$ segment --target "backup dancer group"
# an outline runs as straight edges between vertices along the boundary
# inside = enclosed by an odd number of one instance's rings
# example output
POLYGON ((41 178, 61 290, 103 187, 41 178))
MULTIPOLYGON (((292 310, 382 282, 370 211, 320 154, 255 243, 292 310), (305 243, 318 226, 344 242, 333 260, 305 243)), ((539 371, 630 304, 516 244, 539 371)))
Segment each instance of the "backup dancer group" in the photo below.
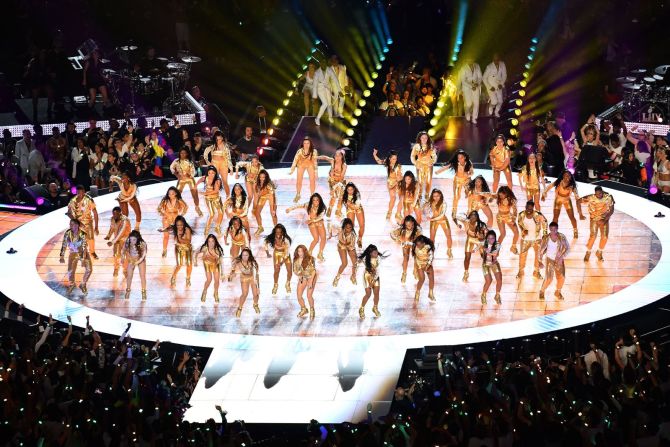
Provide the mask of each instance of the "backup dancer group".
MULTIPOLYGON (((239 274, 241 291, 235 315, 240 317, 250 291, 255 312, 260 314, 259 265, 250 247, 252 238, 248 214, 253 214, 257 223, 256 238, 263 235, 262 212, 268 206, 274 227, 264 239, 264 251, 274 264, 272 295, 277 294, 282 266, 286 271, 285 292, 291 293, 293 276, 297 277, 296 292, 300 310, 297 316, 315 318, 314 292, 318 276, 318 262, 324 261, 324 249, 329 239, 335 238, 341 263, 331 285, 336 288, 350 261, 352 285, 358 283, 358 266, 362 264, 364 293, 359 310, 359 317, 364 320, 367 301, 373 300, 372 313, 379 318, 380 262, 388 255, 372 244, 363 249, 365 214, 359 187, 346 179, 347 166, 343 150, 330 157, 319 155, 307 136, 297 151, 290 173, 297 171, 295 205, 287 208, 286 213, 302 210, 312 238, 310 246, 298 245, 291 254, 292 239, 277 217, 276 186, 256 156, 232 166, 228 147, 219 137, 209 150, 213 155, 211 163, 198 181, 186 147, 170 168, 177 177, 177 186, 170 186, 158 207, 163 231, 162 256, 166 257, 170 235, 174 239, 176 264, 169 284, 174 287, 182 267, 186 270, 186 286, 190 285, 192 270, 201 260, 206 278, 200 301, 205 302, 211 284, 215 303, 219 303, 219 285, 222 278, 232 279, 239 274), (208 212, 205 243, 194 251, 192 243, 193 230, 185 218, 189 208, 181 196, 184 186, 189 186, 197 215, 201 215, 197 189, 201 183, 208 212), (330 163, 328 179, 330 194, 328 204, 316 190, 318 160, 330 163), (246 169, 245 186, 237 182, 229 189, 227 179, 230 172, 239 178, 239 168, 246 169), (308 174, 310 197, 305 203, 300 202, 304 173, 308 174), (230 246, 231 264, 229 272, 224 272, 224 251, 221 241, 230 246), (226 230, 222 229, 224 214, 229 220, 226 230), (223 189, 227 199, 220 198, 223 189)), ((495 280, 495 303, 501 304, 502 273, 499 261, 508 228, 512 233, 511 252, 519 256, 518 280, 523 277, 528 253, 532 248, 534 255, 533 276, 542 283, 538 299, 544 300, 546 290, 556 277, 555 297, 564 299, 561 291, 565 278, 565 256, 571 248, 567 237, 558 231, 558 219, 564 207, 573 227, 573 239, 578 238, 574 208, 583 220, 582 204, 587 204, 590 220, 590 233, 583 261, 589 262, 594 241, 600 236, 596 257, 602 263, 614 201, 611 195, 596 187, 594 194, 578 197, 575 180, 567 170, 546 187, 544 175, 533 153, 517 176, 526 196, 525 209, 517 213, 517 199, 514 193, 509 150, 502 135, 498 135, 489 155, 493 173, 492 190, 482 176, 476 176, 468 154, 460 149, 445 165, 434 171, 437 153, 428 134, 420 132, 410 155, 417 172, 404 171, 394 150, 382 159, 374 148, 374 160, 386 168, 389 199, 386 220, 394 219, 398 226, 389 234, 402 250, 402 285, 406 282, 409 260, 413 258, 413 275, 416 281, 415 304, 419 302, 423 285, 428 282, 428 299, 435 302, 433 262, 438 231, 446 236, 447 258, 453 259, 450 217, 458 228, 465 230, 463 282, 468 282, 472 253, 481 257, 484 282, 481 298, 482 305, 486 304, 488 290, 495 280), (443 192, 433 186, 433 176, 447 170, 453 171, 453 199, 450 216, 443 192), (540 203, 552 189, 556 191, 551 224, 541 212, 540 203), (460 197, 467 202, 467 213, 458 215, 460 197), (421 224, 428 220, 429 234, 423 233, 421 224), (505 177, 507 185, 498 186, 501 173, 505 177), (497 207, 495 217, 491 206, 494 202, 497 207)), ((115 180, 121 188, 105 240, 113 250, 115 277, 121 268, 126 279, 125 299, 129 299, 135 269, 140 275, 142 300, 146 300, 146 259, 148 247, 140 232, 141 215, 136 185, 125 175, 115 180), (135 229, 130 229, 129 207, 135 212, 135 229)), ((68 251, 68 295, 74 290, 76 268, 80 261, 85 270, 79 287, 85 295, 95 259, 95 236, 99 234, 97 213, 94 202, 81 186, 67 208, 71 220, 62 242, 60 260, 63 264, 68 251)))

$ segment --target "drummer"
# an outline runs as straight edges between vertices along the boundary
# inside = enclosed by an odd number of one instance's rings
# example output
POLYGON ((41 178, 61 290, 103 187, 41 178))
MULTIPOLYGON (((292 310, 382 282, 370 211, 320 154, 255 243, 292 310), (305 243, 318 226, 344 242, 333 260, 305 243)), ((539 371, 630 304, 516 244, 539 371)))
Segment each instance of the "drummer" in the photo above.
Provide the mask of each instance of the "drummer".
POLYGON ((140 68, 140 73, 144 76, 150 76, 160 74, 160 73, 164 67, 164 62, 157 58, 155 48, 150 46, 147 49, 145 57, 142 58, 139 64, 140 68))

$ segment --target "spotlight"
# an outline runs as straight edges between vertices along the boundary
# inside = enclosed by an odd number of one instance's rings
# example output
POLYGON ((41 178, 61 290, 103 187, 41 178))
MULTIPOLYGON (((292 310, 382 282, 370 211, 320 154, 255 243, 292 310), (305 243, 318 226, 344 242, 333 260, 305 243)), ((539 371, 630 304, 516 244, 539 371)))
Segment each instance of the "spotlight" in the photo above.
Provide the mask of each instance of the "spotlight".
POLYGON ((525 88, 527 86, 527 82, 526 80, 522 80, 523 81, 520 81, 519 85, 521 86, 519 87, 525 88))
POLYGON ((535 37, 531 39, 531 41, 533 44, 537 44, 538 42, 538 38, 535 37))
POLYGON ((368 91, 367 89, 363 91, 363 96, 365 97, 369 97, 371 93, 369 89, 368 91))
POLYGON ((375 67, 376 70, 381 70, 382 66, 380 63, 377 63, 375 67))
POLYGON ((427 131, 429 132, 427 132, 430 137, 434 137, 436 133, 435 129, 432 128, 427 131))
POLYGON ((367 102, 363 99, 360 99, 358 103, 359 107, 365 107, 366 103, 367 102))
POLYGON ((512 126, 517 126, 519 123, 518 119, 514 118, 512 118, 511 121, 512 126))
POLYGON ((430 125, 432 126, 436 126, 438 122, 438 119, 435 117, 430 120, 430 125))
POLYGON ((268 129, 267 133, 272 136, 274 133, 274 128, 269 128, 271 129, 268 129))
POLYGON ((528 60, 531 61, 533 60, 534 56, 533 54, 529 54, 527 57, 528 60))
POLYGON ((318 45, 322 42, 321 41, 317 39, 317 40, 314 41, 314 45, 318 45))
POLYGON ((350 142, 349 138, 346 138, 342 140, 342 142, 343 146, 347 146, 347 148, 350 144, 350 142))
POLYGON ((354 115, 358 117, 361 116, 362 112, 362 110, 357 108, 357 109, 354 110, 354 115))
POLYGON ((452 56, 451 60, 454 62, 458 61, 457 60, 457 56, 455 55, 453 56, 452 56))
POLYGON ((519 107, 521 107, 523 103, 524 102, 520 99, 516 99, 518 100, 515 100, 515 105, 519 107))
POLYGON ((521 110, 519 109, 514 109, 514 113, 516 116, 520 116, 521 114, 521 110))
POLYGON ((443 111, 439 108, 436 108, 434 111, 434 115, 436 116, 440 116, 442 112, 443 111))
POLYGON ((440 99, 437 103, 437 107, 439 108, 443 108, 445 104, 445 102, 441 100, 440 99))
POLYGON ((307 70, 307 65, 303 65, 302 68, 303 72, 305 70, 307 70))
POLYGON ((386 58, 385 57, 384 55, 383 55, 379 57, 379 60, 382 62, 384 62, 386 58))
POLYGON ((350 137, 354 135, 354 130, 350 128, 348 128, 345 133, 346 133, 346 135, 350 137))
POLYGON ((374 82, 371 80, 367 82, 368 89, 369 88, 373 88, 374 86, 374 82))
POLYGON ((526 71, 524 72, 523 73, 523 78, 527 79, 529 77, 529 73, 530 72, 526 71))
POLYGON ((282 106, 286 106, 285 107, 289 105, 289 99, 285 99, 282 104, 284 105, 282 106))
POLYGON ((293 88, 297 87, 298 83, 297 85, 297 81, 293 81, 292 83, 292 87, 295 87, 293 88))
POLYGON ((278 116, 282 116, 284 112, 285 111, 281 108, 277 110, 277 114, 278 116))
POLYGON ((654 195, 658 193, 658 187, 654 184, 652 184, 649 189, 649 193, 652 195, 654 195))
POLYGON ((462 39, 458 39, 456 43, 457 43, 458 46, 462 45, 463 42, 462 39))
POLYGON ((294 91, 292 90, 288 90, 287 93, 287 97, 289 97, 289 98, 293 95, 294 91))
POLYGON ((513 128, 509 130, 510 134, 510 135, 515 136, 516 136, 518 132, 517 129, 513 128))
POLYGON ((358 120, 356 118, 352 118, 350 121, 351 126, 355 127, 356 126, 358 125, 358 120))
POLYGON ((73 186, 71 189, 71 193, 72 195, 76 195, 77 191, 76 186, 73 186))
POLYGON ((264 149, 265 148, 262 147, 258 148, 257 152, 259 156, 262 156, 264 153, 264 149))
POLYGON ((270 141, 269 138, 266 137, 262 139, 262 142, 263 146, 268 146, 270 141))
POLYGON ((371 75, 371 77, 373 80, 378 78, 378 74, 377 72, 373 72, 371 75))
POLYGON ((390 38, 388 38, 387 41, 387 45, 389 45, 393 44, 393 40, 390 38))
POLYGON ((526 63, 524 66, 526 70, 530 69, 531 65, 530 63, 526 63))
POLYGON ((311 51, 311 53, 314 53, 318 50, 316 48, 312 48, 311 51))
POLYGON ((519 94, 520 97, 525 97, 526 93, 525 90, 519 90, 518 94, 519 94))
POLYGON ((536 51, 536 47, 535 46, 531 46, 530 49, 531 52, 535 52, 536 51))
POLYGON ((384 47, 383 49, 383 53, 388 53, 389 51, 388 47, 384 47))
POLYGON ((36 203, 38 206, 42 206, 44 204, 45 200, 43 197, 37 197, 36 202, 36 203))
POLYGON ((278 126, 280 121, 278 117, 277 117, 273 119, 272 123, 274 126, 278 126))

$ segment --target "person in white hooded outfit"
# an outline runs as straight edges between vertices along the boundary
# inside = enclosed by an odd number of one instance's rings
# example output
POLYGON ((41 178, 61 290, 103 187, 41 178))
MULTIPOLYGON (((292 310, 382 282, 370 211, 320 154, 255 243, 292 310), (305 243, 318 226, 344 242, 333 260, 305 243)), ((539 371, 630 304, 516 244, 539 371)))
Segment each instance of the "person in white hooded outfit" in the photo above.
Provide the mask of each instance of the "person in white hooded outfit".
POLYGON ((476 124, 478 115, 482 80, 482 74, 479 65, 470 59, 460 70, 459 78, 461 85, 461 91, 463 92, 465 115, 466 120, 476 124))
POLYGON ((499 56, 496 52, 493 57, 493 61, 486 68, 483 77, 483 82, 489 97, 489 104, 488 109, 489 115, 493 115, 496 117, 500 117, 499 113, 503 103, 504 87, 507 77, 505 62, 501 61, 499 56))
POLYGON ((322 102, 315 120, 316 125, 319 126, 321 117, 327 111, 329 121, 332 121, 332 100, 334 96, 338 96, 341 90, 337 77, 333 68, 322 63, 320 67, 316 71, 314 75, 313 86, 313 98, 318 98, 322 102))

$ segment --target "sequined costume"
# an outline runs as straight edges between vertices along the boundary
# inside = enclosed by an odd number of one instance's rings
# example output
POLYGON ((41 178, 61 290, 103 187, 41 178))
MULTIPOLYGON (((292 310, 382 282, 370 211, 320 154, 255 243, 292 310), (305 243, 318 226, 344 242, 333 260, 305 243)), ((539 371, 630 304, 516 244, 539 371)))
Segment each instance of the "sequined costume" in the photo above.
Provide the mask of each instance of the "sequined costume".
POLYGON ((541 237, 547 234, 547 221, 543 214, 533 209, 531 217, 527 216, 525 211, 518 212, 517 223, 521 231, 521 241, 519 257, 519 277, 522 276, 526 263, 528 253, 531 248, 535 251, 534 272, 535 276, 539 278, 540 250, 541 237))
POLYGON ((583 197, 579 201, 580 205, 586 203, 590 218, 590 235, 586 245, 589 252, 591 249, 600 231, 600 238, 599 249, 597 253, 600 260, 602 260, 602 251, 606 245, 609 233, 609 221, 614 209, 614 200, 610 193, 603 193, 602 198, 599 199, 594 193, 583 197))
POLYGON ((303 266, 302 262, 293 262, 293 272, 298 278, 300 283, 307 281, 309 281, 308 287, 314 288, 316 281, 316 270, 313 257, 310 257, 310 260, 308 261, 306 266, 303 266))
POLYGON ((229 217, 239 217, 243 223, 244 226, 248 228, 248 198, 242 203, 242 196, 235 196, 231 195, 231 196, 227 198, 223 205, 224 209, 229 210, 229 217))
POLYGON ((93 240, 95 235, 93 221, 93 211, 97 208, 93 199, 86 193, 80 201, 77 196, 71 199, 68 205, 68 210, 70 217, 79 221, 80 223, 80 230, 85 232, 87 241, 93 240))
POLYGON ((178 191, 183 191, 184 187, 188 185, 194 191, 196 187, 195 179, 196 171, 195 166, 191 160, 185 159, 175 159, 170 166, 170 172, 178 178, 177 187, 178 191))
POLYGON ((188 210, 188 205, 183 200, 175 198, 174 202, 169 199, 162 199, 157 208, 157 213, 161 216, 162 222, 162 228, 165 229, 174 224, 175 220, 178 216, 184 216, 188 210))
POLYGON ((417 237, 421 235, 421 229, 418 225, 415 233, 412 237, 412 230, 404 229, 400 227, 396 229, 390 233, 390 237, 396 242, 400 243, 401 247, 405 250, 409 250, 414 246, 414 241, 417 237))
POLYGON ((467 194, 467 186, 470 181, 474 171, 472 165, 468 171, 465 170, 466 163, 458 163, 453 180, 453 198, 452 217, 456 215, 457 208, 458 204, 458 200, 462 197, 465 190, 467 194))
POLYGON ((437 159, 437 153, 434 147, 423 146, 418 143, 413 145, 410 157, 411 162, 416 166, 417 182, 419 184, 420 191, 419 195, 423 194, 423 192, 429 190, 432 182, 433 171, 433 167, 437 159))
POLYGON ((543 236, 540 245, 540 253, 541 257, 545 257, 545 278, 540 291, 540 299, 544 299, 544 292, 555 276, 557 280, 556 295, 559 299, 563 299, 560 291, 565 279, 565 264, 564 259, 568 252, 570 247, 566 237, 561 233, 557 233, 557 240, 553 241, 550 234, 543 236))
POLYGON ((240 161, 236 163, 235 170, 236 174, 240 168, 246 168, 246 175, 245 182, 249 185, 255 186, 257 181, 258 176, 261 170, 265 169, 264 168, 263 164, 259 162, 256 164, 250 161, 240 161))
POLYGON ((515 225, 516 221, 517 213, 516 202, 506 197, 498 201, 498 212, 496 218, 499 228, 501 225, 508 224, 515 225))
POLYGON ((316 171, 317 165, 317 161, 318 153, 316 149, 313 149, 310 157, 301 146, 296 152, 291 168, 292 171, 296 168, 311 169, 316 171))
POLYGON ((232 233, 232 231, 235 231, 234 228, 228 228, 226 231, 226 240, 229 236, 231 239, 231 244, 238 247, 242 248, 247 246, 247 240, 246 231, 244 227, 240 227, 236 233, 232 233))
POLYGON ((414 247, 414 268, 417 270, 427 271, 432 265, 433 260, 434 256, 434 252, 428 244, 425 244, 422 248, 414 247))
POLYGON ((430 223, 430 233, 433 234, 442 223, 446 224, 448 230, 450 230, 450 225, 445 213, 446 213, 446 204, 444 201, 439 205, 439 207, 437 203, 428 202, 427 207, 430 213, 429 221, 430 223))
POLYGON ((220 148, 215 145, 208 146, 204 151, 203 156, 204 160, 207 160, 211 153, 211 161, 209 164, 213 165, 217 170, 219 175, 226 176, 231 172, 233 167, 231 157, 230 145, 228 143, 224 143, 223 148, 220 148))
POLYGON ((510 158, 509 153, 509 148, 506 146, 499 147, 495 145, 491 150, 489 154, 489 159, 493 170, 501 172, 509 172, 510 170, 509 164, 508 162, 510 158))
POLYGON ((222 270, 221 271, 223 256, 218 254, 215 249, 213 252, 209 247, 205 246, 200 251, 202 258, 204 269, 206 273, 211 273, 217 276, 221 276, 222 270))
POLYGON ((380 257, 370 257, 370 269, 366 265, 364 275, 364 280, 365 288, 371 288, 380 287, 380 278, 378 269, 380 262, 380 257))
POLYGON ((87 244, 87 235, 81 228, 76 234, 69 228, 64 234, 59 257, 64 258, 66 250, 69 251, 67 262, 68 279, 71 287, 74 287, 75 275, 78 262, 81 261, 82 265, 85 269, 81 284, 83 285, 83 289, 85 292, 85 286, 92 272, 92 263, 87 244))
POLYGON ((472 223, 469 219, 457 217, 457 221, 461 223, 465 226, 466 233, 465 250, 466 253, 470 253, 476 250, 480 245, 484 241, 485 235, 488 229, 485 224, 482 225, 479 232, 477 230, 476 223, 472 223))
POLYGON ((492 246, 485 247, 483 243, 480 249, 482 258, 482 268, 484 276, 490 275, 494 275, 497 273, 501 273, 500 265, 497 259, 499 255, 500 251, 500 243, 495 243, 496 248, 492 250, 492 246))
POLYGON ((528 200, 532 200, 536 194, 539 194, 541 186, 541 182, 544 178, 542 171, 538 169, 537 170, 532 168, 530 170, 530 174, 528 174, 526 167, 523 167, 519 173, 519 177, 521 184, 525 187, 527 198, 528 200), (539 170, 539 176, 537 175, 539 170))
POLYGON ((177 266, 192 266, 192 246, 190 238, 188 239, 183 237, 177 236, 175 238, 175 253, 177 266))
POLYGON ((121 214, 117 221, 113 217, 110 221, 110 227, 106 239, 111 239, 114 263, 114 277, 117 273, 122 261, 122 253, 125 242, 131 231, 131 226, 130 221, 127 216, 121 214))
POLYGON ((229 276, 230 281, 238 272, 240 275, 240 280, 241 284, 249 284, 254 283, 259 287, 259 275, 258 268, 252 262, 248 262, 245 266, 245 262, 237 259, 235 259, 232 264, 231 269, 229 276))

